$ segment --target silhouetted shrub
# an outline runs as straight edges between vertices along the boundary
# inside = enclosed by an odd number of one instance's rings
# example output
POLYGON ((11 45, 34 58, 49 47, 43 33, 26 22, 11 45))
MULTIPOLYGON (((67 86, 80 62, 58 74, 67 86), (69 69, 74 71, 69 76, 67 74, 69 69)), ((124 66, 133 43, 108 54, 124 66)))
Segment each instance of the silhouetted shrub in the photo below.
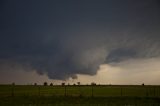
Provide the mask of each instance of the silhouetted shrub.
POLYGON ((50 83, 50 86, 53 86, 53 83, 50 83))
POLYGON ((61 83, 62 86, 66 85, 64 84, 66 83, 61 83))
POLYGON ((12 84, 13 85, 15 85, 14 81, 12 84))
POLYGON ((34 83, 34 86, 37 86, 37 83, 34 83))
POLYGON ((77 82, 77 85, 80 85, 80 82, 77 82))
POLYGON ((46 86, 49 84, 46 82, 45 81, 43 85, 46 86))
POLYGON ((92 82, 91 85, 96 85, 96 83, 94 82, 92 82))

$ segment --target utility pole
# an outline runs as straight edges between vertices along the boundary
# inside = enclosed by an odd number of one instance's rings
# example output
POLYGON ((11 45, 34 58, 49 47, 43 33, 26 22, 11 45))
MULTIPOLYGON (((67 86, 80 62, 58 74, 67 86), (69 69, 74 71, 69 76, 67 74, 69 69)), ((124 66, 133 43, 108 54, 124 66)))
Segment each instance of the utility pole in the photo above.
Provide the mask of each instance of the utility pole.
POLYGON ((121 88, 121 96, 123 96, 122 87, 121 88))
POLYGON ((38 88, 38 95, 40 98, 40 85, 38 88))
POLYGON ((64 85, 65 91, 65 97, 66 95, 66 85, 64 85))
POLYGON ((154 87, 154 98, 156 95, 156 87, 154 87))
POLYGON ((14 85, 12 85, 12 94, 11 94, 13 98, 14 96, 14 85))
POLYGON ((91 85, 92 89, 92 98, 93 96, 93 85, 91 85))

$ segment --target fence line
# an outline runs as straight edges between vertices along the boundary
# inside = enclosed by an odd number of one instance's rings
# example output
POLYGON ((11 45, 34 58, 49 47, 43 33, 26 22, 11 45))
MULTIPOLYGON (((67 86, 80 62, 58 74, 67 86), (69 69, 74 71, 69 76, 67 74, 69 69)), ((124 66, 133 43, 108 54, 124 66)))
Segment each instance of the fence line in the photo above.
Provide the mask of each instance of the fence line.
MULTIPOLYGON (((116 97, 117 96, 121 96, 121 97, 125 96, 144 97, 160 97, 160 87, 143 87, 138 88, 130 87, 121 87, 103 86, 69 86, 64 85, 66 86, 55 86, 51 87, 47 86, 34 86, 27 89, 28 88, 24 88, 15 86, 11 86, 11 90, 11 94, 12 97, 20 95, 25 95, 26 91, 27 92, 26 96, 29 95, 38 95, 39 97, 42 96, 46 95, 50 96, 54 94, 54 95, 58 95, 63 96, 61 95, 68 96, 72 95, 77 96, 89 96, 93 97, 100 96, 105 96, 107 97, 112 96, 116 97), (37 91, 38 93, 38 94, 36 93, 37 91), (64 90, 61 90, 62 89, 64 90)), ((10 92, 10 91, 6 91, 6 93, 4 92, 3 94, 6 95, 7 93, 8 92, 10 92)))

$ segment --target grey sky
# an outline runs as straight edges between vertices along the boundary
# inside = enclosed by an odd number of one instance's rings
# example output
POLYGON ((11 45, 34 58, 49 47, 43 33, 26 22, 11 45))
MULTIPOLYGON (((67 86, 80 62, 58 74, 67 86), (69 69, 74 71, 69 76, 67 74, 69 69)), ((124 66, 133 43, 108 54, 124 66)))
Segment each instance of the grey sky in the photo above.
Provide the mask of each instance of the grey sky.
POLYGON ((158 58, 160 55, 160 29, 160 4, 159 0, 86 0, 80 0, 82 1, 68 0, 57 1, 51 0, 13 0, 1 0, 0 3, 0 68, 3 73, 0 76, 6 75, 3 72, 10 73, 12 71, 19 69, 27 71, 35 70, 40 75, 46 74, 51 79, 65 80, 71 77, 74 79, 77 78, 77 74, 92 75, 96 75, 100 65, 105 64, 113 65, 132 59, 143 59, 158 58))

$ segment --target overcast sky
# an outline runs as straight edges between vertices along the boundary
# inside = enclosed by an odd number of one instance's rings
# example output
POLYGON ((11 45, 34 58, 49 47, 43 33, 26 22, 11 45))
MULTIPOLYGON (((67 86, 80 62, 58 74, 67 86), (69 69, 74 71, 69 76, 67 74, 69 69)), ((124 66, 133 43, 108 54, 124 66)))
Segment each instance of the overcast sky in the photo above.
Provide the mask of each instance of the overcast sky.
POLYGON ((45 81, 59 83, 65 81, 71 83, 79 81, 85 84, 87 83, 94 82, 106 84, 110 83, 117 84, 139 84, 143 83, 150 84, 160 84, 160 8, 160 0, 0 0, 0 83, 9 83, 14 82, 20 84, 34 83, 35 82, 42 83, 45 81))

